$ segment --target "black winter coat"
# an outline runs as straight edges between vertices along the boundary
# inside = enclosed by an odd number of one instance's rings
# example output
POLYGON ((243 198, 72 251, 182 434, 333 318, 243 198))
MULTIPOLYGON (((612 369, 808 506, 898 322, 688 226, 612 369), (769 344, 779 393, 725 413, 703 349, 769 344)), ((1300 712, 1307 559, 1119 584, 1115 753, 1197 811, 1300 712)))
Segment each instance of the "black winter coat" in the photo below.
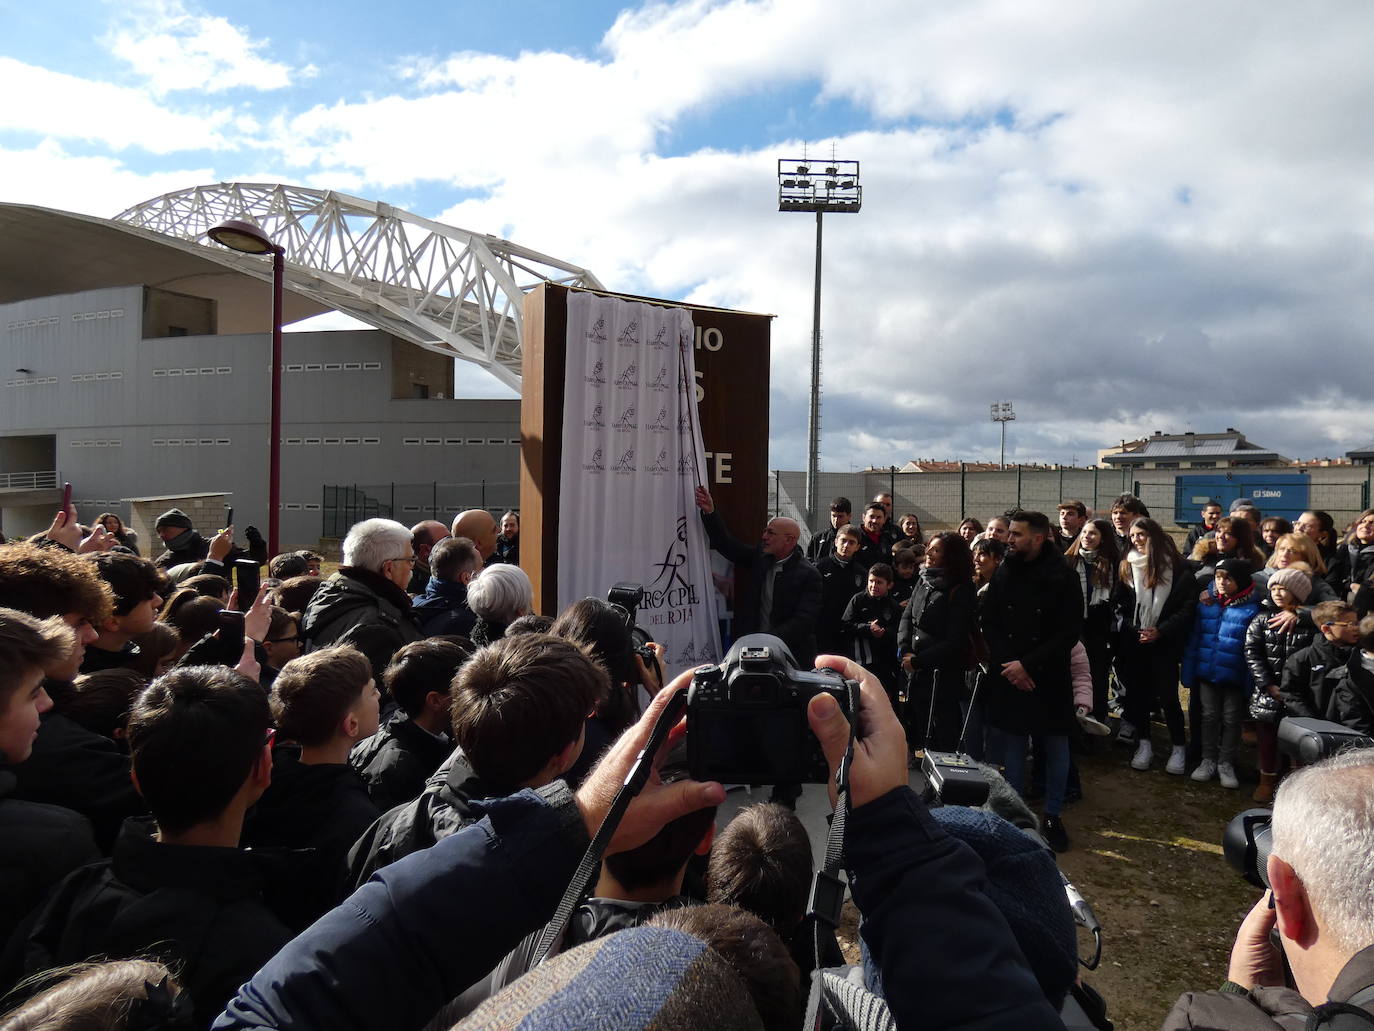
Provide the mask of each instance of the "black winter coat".
POLYGON ((29 759, 11 769, 16 781, 11 797, 20 800, 51 804, 76 811, 90 820, 102 852, 109 853, 124 819, 147 813, 147 807, 130 780, 130 759, 114 741, 92 732, 52 709, 42 716, 39 732, 29 759))
POLYGON ((1048 539, 1036 557, 1028 562, 1009 554, 992 578, 981 607, 983 636, 991 656, 988 683, 988 720, 994 727, 1011 734, 1068 734, 1074 722, 1070 656, 1082 633, 1083 599, 1077 576, 1048 539), (1018 691, 1001 674, 1002 665, 1019 660, 1035 684, 1033 691, 1018 691))
POLYGON ((41 913, 25 946, 25 970, 31 973, 96 957, 127 958, 154 955, 177 971, 177 979, 193 1000, 197 1027, 207 1028, 244 982, 293 937, 263 902, 263 887, 276 873, 272 857, 232 848, 162 845, 153 838, 156 828, 151 818, 130 820, 121 831, 111 859, 80 869, 62 882, 41 913))
POLYGON ((1332 571, 1340 578, 1340 585, 1337 589, 1338 597, 1343 600, 1348 597, 1349 588, 1361 585, 1374 576, 1374 544, 1360 546, 1358 541, 1352 540, 1340 546, 1337 550, 1332 571))
POLYGON ((1335 721, 1340 723, 1367 736, 1374 737, 1374 673, 1364 668, 1361 650, 1357 647, 1352 649, 1342 676, 1335 689, 1332 701, 1335 721))
POLYGON ((800 549, 795 549, 784 561, 773 590, 771 611, 765 628, 760 609, 765 577, 771 574, 776 560, 762 551, 761 547, 745 545, 731 536, 718 512, 703 513, 702 518, 713 548, 736 565, 735 583, 733 637, 737 639, 748 634, 766 632, 780 638, 791 651, 798 668, 810 669, 817 653, 816 632, 821 605, 822 587, 820 574, 805 558, 800 549))
POLYGON ((830 527, 813 535, 806 548, 806 558, 815 565, 819 565, 822 560, 833 557, 833 547, 838 528, 830 527))
POLYGON ((242 839, 246 846, 314 850, 315 882, 300 893, 299 904, 284 916, 294 926, 302 926, 342 900, 349 893, 344 882, 348 852, 381 812, 372 801, 363 780, 347 763, 301 764, 299 749, 288 744, 273 749, 272 783, 246 817, 242 839))
POLYGON ((1310 645, 1316 632, 1309 616, 1303 615, 1290 632, 1281 632, 1268 626, 1269 619, 1278 613, 1271 602, 1262 602, 1259 613, 1251 622, 1246 632, 1245 655, 1255 689, 1259 691, 1271 685, 1279 687, 1289 657, 1310 645))
POLYGON ((488 785, 478 777, 459 749, 455 748, 448 759, 430 779, 423 792, 413 801, 400 805, 380 816, 358 839, 349 856, 348 869, 349 887, 356 888, 367 882, 373 873, 408 855, 427 848, 481 818, 473 810, 472 803, 485 798, 505 797, 514 791, 488 785))
POLYGON ((1138 660, 1154 652, 1175 664, 1181 659, 1193 627, 1194 617, 1200 591, 1196 580, 1188 574, 1185 566, 1181 565, 1174 572, 1166 600, 1156 624, 1160 637, 1152 644, 1141 644, 1138 639, 1139 629, 1136 616, 1136 594, 1131 582, 1122 580, 1116 600, 1121 621, 1119 643, 1122 654, 1138 660))
POLYGON ((873 671, 883 673, 892 671, 897 665, 897 633, 902 613, 900 605, 888 595, 878 599, 863 591, 852 595, 841 620, 852 643, 852 656, 861 664, 873 671), (879 623, 883 633, 875 635, 871 625, 875 621, 879 623))
POLYGON ((429 779, 452 751, 452 742, 448 735, 437 737, 416 724, 404 713, 399 712, 374 735, 356 746, 350 754, 349 763, 366 784, 368 793, 379 811, 384 812, 418 797, 429 779))
POLYGON ((960 583, 950 587, 941 581, 933 584, 923 576, 917 576, 910 599, 901 619, 898 634, 898 651, 900 656, 912 655, 913 682, 925 688, 933 684, 937 670, 945 690, 956 690, 963 685, 963 674, 969 666, 975 613, 975 589, 971 583, 960 583))
POLYGON ((818 653, 849 655, 849 638, 843 623, 843 616, 850 599, 865 588, 866 574, 865 569, 852 559, 846 562, 833 555, 820 560, 816 567, 822 581, 822 595, 820 613, 817 624, 818 653))
POLYGON ((1342 678, 1352 649, 1348 646, 1338 645, 1318 634, 1309 646, 1290 655, 1285 663, 1280 684, 1281 699, 1288 715, 1307 717, 1338 721, 1334 704, 1336 688, 1342 678))
POLYGON ((334 645, 351 644, 365 655, 373 667, 374 678, 380 686, 387 664, 398 649, 425 636, 416 620, 409 597, 398 587, 376 572, 350 567, 343 567, 322 584, 311 599, 304 614, 302 631, 306 639, 306 652, 334 645))
MULTIPOLYGON (((89 821, 74 811, 56 806, 13 800, 6 797, 14 788, 15 778, 9 770, 0 768, 0 950, 25 916, 42 902, 55 884, 72 871, 100 858, 89 821)), ((8 984, 20 971, 2 970, 0 974, 0 984, 8 984)))
POLYGON ((424 634, 428 636, 451 635, 470 637, 477 618, 468 605, 466 587, 463 583, 430 577, 423 586, 423 593, 414 599, 413 612, 424 634))

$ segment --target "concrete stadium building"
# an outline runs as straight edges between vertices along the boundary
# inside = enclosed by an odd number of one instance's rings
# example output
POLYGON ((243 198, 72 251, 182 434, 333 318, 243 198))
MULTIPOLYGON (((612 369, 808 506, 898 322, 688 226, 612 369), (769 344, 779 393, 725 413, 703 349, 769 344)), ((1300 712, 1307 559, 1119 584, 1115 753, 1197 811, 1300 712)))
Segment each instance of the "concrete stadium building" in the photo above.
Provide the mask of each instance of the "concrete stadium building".
POLYGON ((30 206, 0 204, 0 530, 12 538, 46 528, 67 480, 83 522, 109 509, 128 521, 132 499, 227 494, 239 525, 266 527, 271 337, 271 262, 210 243, 205 231, 229 218, 256 223, 286 251, 284 323, 338 310, 373 329, 290 333, 284 335, 281 544, 284 549, 313 546, 338 525, 325 523, 330 505, 349 505, 349 514, 390 514, 408 523, 440 510, 482 503, 496 510, 518 502, 519 401, 454 399, 454 361, 472 362, 519 390, 521 297, 541 281, 602 288, 589 271, 502 240, 445 226, 381 204, 334 193, 273 184, 218 184, 161 196, 109 220, 30 206), (387 484, 417 485, 402 504, 387 484), (340 485, 368 485, 340 502, 340 485), (492 484, 485 494, 462 485, 492 484))

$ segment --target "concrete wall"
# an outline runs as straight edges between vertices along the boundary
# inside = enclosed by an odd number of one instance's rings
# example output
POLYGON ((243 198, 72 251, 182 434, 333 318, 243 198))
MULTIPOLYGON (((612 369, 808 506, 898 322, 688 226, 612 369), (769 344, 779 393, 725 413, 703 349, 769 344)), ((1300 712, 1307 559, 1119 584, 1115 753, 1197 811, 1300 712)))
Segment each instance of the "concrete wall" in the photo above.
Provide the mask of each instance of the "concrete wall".
MULTIPOLYGON (((174 508, 182 510, 202 535, 208 539, 222 529, 225 519, 225 506, 231 502, 231 496, 222 494, 174 496, 141 499, 132 503, 126 525, 137 533, 141 551, 147 558, 156 558, 165 548, 154 528, 157 517, 174 508)), ((240 527, 235 539, 240 545, 246 547, 240 527)))
MULTIPOLYGON (((202 493, 232 493, 240 529, 252 522, 266 533, 270 334, 144 338, 142 332, 143 287, 130 286, 0 305, 0 361, 5 369, 30 368, 34 375, 7 374, 0 383, 0 439, 53 434, 59 478, 72 481, 79 517, 85 522, 107 509, 129 518, 127 498, 202 493)), ((281 547, 313 547, 321 535, 323 486, 349 483, 518 481, 520 402, 512 400, 392 399, 394 353, 417 351, 376 330, 323 333, 288 333, 284 338, 281 547)), ((437 375, 426 358, 414 367, 437 375)))

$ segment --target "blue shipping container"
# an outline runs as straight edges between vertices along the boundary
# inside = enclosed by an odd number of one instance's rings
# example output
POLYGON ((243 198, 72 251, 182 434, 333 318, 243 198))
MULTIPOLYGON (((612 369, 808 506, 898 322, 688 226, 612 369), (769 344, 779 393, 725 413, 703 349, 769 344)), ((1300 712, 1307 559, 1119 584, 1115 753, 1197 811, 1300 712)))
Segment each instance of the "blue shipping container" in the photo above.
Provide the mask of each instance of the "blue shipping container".
POLYGON ((1181 475, 1175 479, 1175 522, 1189 526, 1201 524, 1201 508, 1210 501, 1218 502, 1226 513, 1231 503, 1240 497, 1250 497, 1265 516, 1279 516, 1294 522, 1308 508, 1310 481, 1307 475, 1300 473, 1244 473, 1181 475))

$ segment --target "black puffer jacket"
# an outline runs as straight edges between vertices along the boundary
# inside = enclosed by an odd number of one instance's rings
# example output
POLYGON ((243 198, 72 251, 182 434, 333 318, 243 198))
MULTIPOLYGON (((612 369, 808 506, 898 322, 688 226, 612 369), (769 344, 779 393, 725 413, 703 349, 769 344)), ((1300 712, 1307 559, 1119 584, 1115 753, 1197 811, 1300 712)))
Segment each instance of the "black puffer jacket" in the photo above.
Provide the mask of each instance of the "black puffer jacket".
POLYGON ((381 685, 384 671, 394 653, 404 645, 422 639, 424 635, 413 612, 410 598, 403 590, 379 574, 368 570, 345 566, 323 583, 315 593, 305 611, 302 631, 307 640, 306 652, 336 645, 349 644, 361 651, 371 662, 376 682, 381 685))
POLYGON ((365 782, 371 799, 380 811, 384 812, 418 797, 428 781, 452 750, 452 740, 446 735, 437 737, 416 724, 406 715, 399 712, 372 737, 358 744, 350 754, 349 763, 365 782))
POLYGON ((506 796, 514 793, 482 782, 460 751, 455 748, 449 758, 430 779, 423 792, 414 800, 396 807, 380 816, 358 839, 349 856, 348 865, 349 885, 353 888, 361 886, 378 870, 408 855, 427 848, 481 818, 471 807, 471 803, 486 798, 506 796))
POLYGON ((1246 632, 1245 655, 1256 691, 1271 686, 1279 686, 1289 657, 1312 643, 1316 629, 1307 613, 1302 614, 1290 632, 1282 632, 1269 626, 1269 620, 1278 612, 1271 602, 1263 601, 1259 613, 1251 622, 1246 632))
POLYGON ((1374 672, 1364 667, 1361 650, 1356 646, 1351 652, 1341 678, 1335 689, 1332 700, 1335 721, 1340 723, 1367 736, 1374 737, 1374 672))
POLYGON ((151 818, 129 821, 121 831, 111 859, 85 867, 68 877, 50 898, 26 942, 24 964, 28 974, 101 955, 116 958, 155 955, 176 969, 179 982, 192 995, 197 1027, 207 1028, 241 986, 293 936, 263 903, 263 886, 278 874, 273 857, 231 848, 161 845, 154 838, 156 828, 151 818))
POLYGON ((1070 656, 1074 645, 1079 641, 1083 622, 1083 597, 1077 576, 1047 538, 1035 559, 1024 561, 1010 553, 992 578, 981 606, 983 636, 990 654, 988 721, 995 727, 1010 734, 1067 734, 1074 724, 1070 656), (1003 664, 1019 660, 1036 686, 1031 692, 1016 689, 1000 674, 1003 664))

